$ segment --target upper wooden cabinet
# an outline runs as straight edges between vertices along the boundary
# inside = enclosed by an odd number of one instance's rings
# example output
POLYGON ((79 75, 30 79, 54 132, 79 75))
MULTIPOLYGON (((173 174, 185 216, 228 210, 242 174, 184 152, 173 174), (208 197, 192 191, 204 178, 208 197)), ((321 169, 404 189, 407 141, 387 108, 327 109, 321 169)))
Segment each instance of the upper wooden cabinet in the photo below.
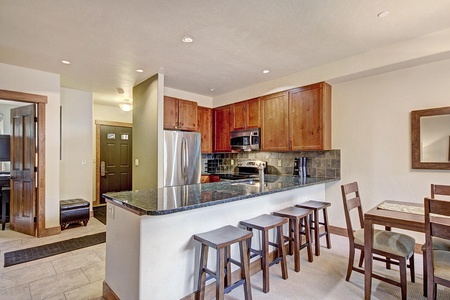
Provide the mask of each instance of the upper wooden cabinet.
POLYGON ((331 86, 324 82, 320 83, 293 89, 287 91, 261 97, 262 130, 261 134, 262 138, 262 151, 290 151, 313 150, 331 150, 331 86))
POLYGON ((193 101, 189 101, 165 96, 164 99, 164 129, 175 129, 191 131, 197 131, 197 103, 193 101))
POLYGON ((289 146, 288 142, 289 138, 288 113, 288 92, 281 92, 261 97, 261 135, 262 151, 289 151, 289 146))
POLYGON ((209 153, 213 152, 212 140, 213 134, 213 124, 212 109, 204 107, 198 106, 198 130, 201 134, 201 153, 209 153))
POLYGON ((261 126, 260 109, 260 98, 256 98, 250 100, 239 102, 231 105, 232 118, 232 129, 234 130, 239 129, 259 127, 261 126))
POLYGON ((316 84, 289 90, 289 132, 290 150, 331 150, 331 86, 324 82, 316 84))
POLYGON ((231 152, 230 138, 231 124, 231 105, 227 105, 213 109, 214 139, 214 152, 231 152))

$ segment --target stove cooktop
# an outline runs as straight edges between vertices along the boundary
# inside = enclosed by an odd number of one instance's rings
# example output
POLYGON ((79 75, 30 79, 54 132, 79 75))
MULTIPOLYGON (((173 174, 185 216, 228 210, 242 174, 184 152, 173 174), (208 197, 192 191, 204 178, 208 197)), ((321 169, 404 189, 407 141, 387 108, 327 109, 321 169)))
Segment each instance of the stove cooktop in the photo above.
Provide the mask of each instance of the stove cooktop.
POLYGON ((231 180, 237 180, 251 178, 256 178, 259 176, 256 174, 245 174, 239 173, 241 174, 221 174, 218 176, 222 179, 231 180))

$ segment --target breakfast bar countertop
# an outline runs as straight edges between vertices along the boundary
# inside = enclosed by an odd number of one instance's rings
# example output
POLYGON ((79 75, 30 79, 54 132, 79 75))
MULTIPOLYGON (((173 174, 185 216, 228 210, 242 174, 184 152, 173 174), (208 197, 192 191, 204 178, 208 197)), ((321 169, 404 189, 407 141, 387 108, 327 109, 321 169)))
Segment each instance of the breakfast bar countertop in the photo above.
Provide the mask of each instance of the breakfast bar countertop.
POLYGON ((168 187, 152 189, 107 193, 103 195, 109 203, 122 207, 139 215, 163 215, 215 205, 241 200, 308 186, 330 182, 338 180, 337 178, 321 178, 303 177, 288 175, 265 175, 264 179, 265 183, 264 189, 262 191, 258 181, 248 183, 249 179, 232 181, 223 181, 219 182, 168 187))

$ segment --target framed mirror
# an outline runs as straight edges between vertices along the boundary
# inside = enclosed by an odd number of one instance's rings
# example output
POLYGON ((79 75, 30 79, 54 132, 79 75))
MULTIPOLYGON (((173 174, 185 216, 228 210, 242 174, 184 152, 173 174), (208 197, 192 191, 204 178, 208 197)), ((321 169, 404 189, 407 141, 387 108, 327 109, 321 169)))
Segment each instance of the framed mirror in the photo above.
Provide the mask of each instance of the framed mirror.
POLYGON ((440 108, 436 108, 412 111, 411 114, 412 150, 412 169, 450 169, 450 107, 442 107, 440 108))

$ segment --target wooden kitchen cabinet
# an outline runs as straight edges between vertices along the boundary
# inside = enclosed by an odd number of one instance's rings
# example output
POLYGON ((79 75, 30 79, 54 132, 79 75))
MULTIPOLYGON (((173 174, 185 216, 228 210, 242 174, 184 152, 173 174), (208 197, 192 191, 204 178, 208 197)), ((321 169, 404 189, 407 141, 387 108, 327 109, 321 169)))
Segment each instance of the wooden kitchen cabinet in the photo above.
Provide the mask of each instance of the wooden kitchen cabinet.
POLYGON ((290 151, 313 150, 331 150, 331 86, 324 82, 314 84, 277 93, 261 97, 261 145, 263 151, 290 151))
POLYGON ((296 151, 307 150, 331 150, 331 86, 324 82, 289 90, 289 134, 290 150, 296 151))
POLYGON ((197 131, 197 102, 185 100, 164 96, 164 129, 174 129, 192 131, 197 131))
POLYGON ((198 127, 197 125, 198 130, 201 134, 201 153, 213 153, 213 144, 212 140, 213 136, 213 118, 212 109, 210 108, 198 106, 198 127))
POLYGON ((260 98, 256 98, 254 99, 248 100, 232 104, 231 106, 232 116, 232 130, 248 128, 256 128, 261 126, 260 109, 260 98))
POLYGON ((230 132, 232 127, 230 118, 231 114, 231 105, 224 106, 213 109, 214 146, 214 152, 231 152, 230 137, 230 132))
POLYGON ((261 135, 262 151, 289 151, 289 143, 288 108, 288 92, 285 91, 261 97, 261 135))

